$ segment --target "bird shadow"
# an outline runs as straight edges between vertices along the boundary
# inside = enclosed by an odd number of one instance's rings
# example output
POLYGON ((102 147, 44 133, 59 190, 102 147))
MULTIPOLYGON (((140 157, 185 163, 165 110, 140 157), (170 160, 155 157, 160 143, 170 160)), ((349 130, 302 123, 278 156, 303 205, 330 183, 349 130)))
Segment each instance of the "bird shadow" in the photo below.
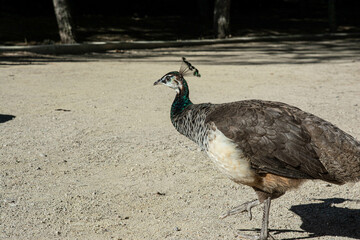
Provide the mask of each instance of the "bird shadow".
MULTIPOLYGON (((359 202, 359 200, 355 200, 339 198, 331 198, 327 199, 315 199, 323 202, 319 203, 315 203, 292 206, 290 210, 301 217, 302 223, 300 227, 303 230, 281 229, 269 229, 269 233, 274 236, 288 232, 294 233, 307 234, 307 236, 303 236, 287 238, 282 238, 282 240, 295 240, 316 238, 321 237, 325 237, 329 238, 334 237, 344 237, 356 239, 360 239, 360 209, 353 209, 337 207, 334 204, 340 204, 349 201, 354 201, 359 202)), ((240 232, 245 231, 249 231, 260 232, 260 229, 238 229, 240 232)))
POLYGON ((13 115, 6 115, 0 114, 0 123, 3 123, 14 119, 16 117, 13 115))
POLYGON ((331 236, 339 236, 357 239, 360 239, 360 209, 353 209, 338 207, 334 205, 346 202, 354 201, 358 202, 358 200, 345 199, 341 198, 330 198, 326 199, 315 199, 323 202, 318 203, 304 204, 292 206, 290 210, 301 217, 302 223, 300 228, 309 233, 310 233, 309 237, 301 238, 294 238, 297 239, 303 239, 312 237, 331 236))

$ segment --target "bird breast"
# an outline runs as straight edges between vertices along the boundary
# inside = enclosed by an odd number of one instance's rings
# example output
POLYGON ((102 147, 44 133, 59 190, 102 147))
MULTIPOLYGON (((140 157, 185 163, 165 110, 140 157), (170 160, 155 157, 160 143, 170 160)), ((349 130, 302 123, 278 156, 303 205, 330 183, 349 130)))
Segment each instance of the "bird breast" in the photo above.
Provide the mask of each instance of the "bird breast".
POLYGON ((236 182, 248 185, 252 185, 255 180, 255 172, 251 168, 249 159, 246 158, 243 153, 232 140, 228 138, 220 131, 216 127, 212 127, 208 135, 208 146, 207 153, 212 160, 219 169, 232 180, 236 182))

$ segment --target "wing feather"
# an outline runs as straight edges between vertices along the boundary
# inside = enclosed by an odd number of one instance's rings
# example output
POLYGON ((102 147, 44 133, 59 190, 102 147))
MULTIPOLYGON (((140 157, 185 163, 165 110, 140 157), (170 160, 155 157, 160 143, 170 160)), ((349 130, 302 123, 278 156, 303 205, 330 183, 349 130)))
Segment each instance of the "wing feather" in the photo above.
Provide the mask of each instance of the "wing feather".
POLYGON ((256 169, 259 173, 271 173, 286 177, 297 178, 320 179, 328 181, 335 181, 328 173, 322 163, 321 163, 312 143, 310 134, 302 125, 302 116, 298 112, 305 113, 299 109, 282 103, 261 101, 259 100, 250 100, 238 102, 218 105, 206 118, 206 123, 215 125, 224 135, 233 140, 244 153, 250 159, 252 167, 256 169))

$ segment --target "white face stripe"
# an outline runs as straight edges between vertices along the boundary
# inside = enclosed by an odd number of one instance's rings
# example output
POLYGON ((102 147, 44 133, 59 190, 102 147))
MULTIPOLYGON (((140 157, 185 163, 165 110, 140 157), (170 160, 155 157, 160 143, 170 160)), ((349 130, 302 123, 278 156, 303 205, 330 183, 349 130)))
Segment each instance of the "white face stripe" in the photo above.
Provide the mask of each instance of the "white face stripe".
POLYGON ((161 79, 162 84, 163 84, 171 88, 176 90, 176 91, 178 94, 181 88, 182 90, 183 85, 182 85, 181 81, 179 81, 176 75, 172 74, 165 74, 161 79))

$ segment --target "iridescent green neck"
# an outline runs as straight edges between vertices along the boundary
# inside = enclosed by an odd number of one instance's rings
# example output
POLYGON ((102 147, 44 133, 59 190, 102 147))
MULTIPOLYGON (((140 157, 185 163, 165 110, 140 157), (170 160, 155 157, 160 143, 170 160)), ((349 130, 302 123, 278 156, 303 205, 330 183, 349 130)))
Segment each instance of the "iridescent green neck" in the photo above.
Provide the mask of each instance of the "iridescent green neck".
POLYGON ((189 98, 189 88, 184 78, 182 84, 182 89, 179 89, 179 91, 176 96, 172 104, 171 109, 171 119, 182 112, 186 107, 192 104, 192 103, 189 98))

